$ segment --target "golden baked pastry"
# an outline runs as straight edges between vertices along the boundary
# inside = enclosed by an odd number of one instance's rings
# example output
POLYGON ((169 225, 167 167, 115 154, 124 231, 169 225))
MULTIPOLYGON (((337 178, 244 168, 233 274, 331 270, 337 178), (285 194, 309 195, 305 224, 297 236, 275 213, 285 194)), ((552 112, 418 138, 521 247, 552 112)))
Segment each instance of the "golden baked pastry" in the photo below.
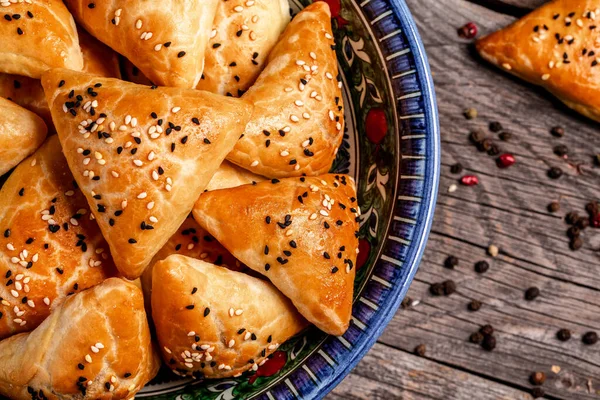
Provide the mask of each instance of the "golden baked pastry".
POLYGON ((206 231, 190 216, 183 223, 176 232, 167 242, 154 257, 141 276, 141 282, 148 314, 151 314, 150 309, 150 300, 152 289, 152 273, 155 263, 164 259, 173 254, 177 254, 201 260, 236 271, 241 271, 247 268, 242 264, 214 238, 206 231))
POLYGON ((256 370, 278 346, 303 329, 307 324, 291 303, 269 282, 181 255, 173 255, 156 264, 153 271, 153 282, 160 282, 152 292, 152 307, 157 336, 163 358, 167 365, 180 375, 211 378, 237 376, 250 369, 256 370))
POLYGON ((48 399, 131 399, 158 372, 159 361, 151 342, 150 332, 144 311, 141 291, 135 285, 116 278, 112 278, 99 285, 70 297, 62 304, 33 332, 17 335, 0 342, 0 394, 15 400, 48 399))
MULTIPOLYGON (((39 79, 32 78, 16 75, 6 74, 0 73, 0 96, 9 99, 22 107, 39 115, 44 121, 50 130, 53 130, 53 124, 49 108, 39 79)), ((120 78, 120 70, 118 56, 115 52, 98 41, 82 29, 78 29, 79 43, 83 58, 83 66, 82 71, 101 76, 120 78)))
POLYGON ((0 73, 0 97, 5 98, 34 113, 41 117, 51 130, 53 126, 49 108, 46 101, 42 86, 39 79, 32 78, 16 75, 0 73))
POLYGON ((11 0, 3 3, 1 7, 4 17, 0 26, 0 72, 39 78, 43 72, 51 68, 66 68, 74 70, 81 70, 83 63, 82 56, 78 43, 78 36, 73 18, 61 0, 27 1, 19 1, 11 0))
POLYGON ((290 10, 288 0, 261 0, 249 2, 245 0, 220 0, 205 56, 205 67, 203 75, 197 88, 224 95, 239 97, 253 84, 261 71, 269 53, 290 20, 290 10))
POLYGON ((600 55, 600 42, 597 37, 597 11, 600 6, 600 1, 586 0, 581 1, 563 0, 555 0, 548 3, 507 27, 477 41, 476 46, 478 52, 483 58, 508 72, 534 84, 541 86, 557 97, 569 107, 589 118, 600 121, 600 68, 598 56, 600 55))
POLYGON ((21 163, 12 173, 0 191, 0 275, 3 279, 0 286, 0 339, 21 332, 30 331, 39 325, 49 314, 52 308, 69 294, 78 292, 98 284, 115 273, 108 247, 95 221, 90 218, 89 206, 75 182, 62 153, 58 138, 54 135, 49 138, 36 153, 21 163))
POLYGON ((79 42, 83 57, 83 66, 82 71, 94 75, 108 77, 121 78, 120 68, 118 54, 110 48, 97 40, 83 29, 78 28, 79 42))
POLYGON ((247 184, 257 183, 266 180, 266 178, 255 174, 225 160, 220 166, 213 176, 206 188, 206 191, 231 188, 247 184))
POLYGON ((43 76, 42 81, 62 147, 72 172, 87 198, 104 236, 107 240, 117 267, 122 274, 131 280, 139 277, 155 255, 175 232, 191 211, 195 201, 200 195, 227 154, 235 144, 252 112, 252 106, 243 100, 224 97, 201 91, 176 88, 155 88, 64 70, 52 70, 43 76))
POLYGON ((285 177, 328 173, 343 138, 344 118, 340 78, 328 4, 319 1, 305 8, 292 20, 269 55, 266 67, 256 82, 242 97, 255 105, 255 111, 245 130, 244 134, 228 157, 230 161, 257 174, 269 177, 285 177))
POLYGON ((133 0, 97 1, 92 8, 88 0, 66 0, 65 2, 79 23, 91 34, 133 62, 152 81, 158 85, 187 88, 195 88, 200 80, 203 69, 204 52, 208 41, 216 11, 218 0, 189 1, 185 0, 175 0, 164 2, 133 0))
POLYGON ((44 122, 40 117, 10 101, 0 97, 0 175, 2 175, 14 167, 25 158, 34 152, 43 142, 47 134, 47 128, 44 122))
POLYGON ((330 175, 315 177, 288 178, 204 193, 197 202, 193 212, 194 218, 239 260, 252 269, 264 275, 285 295, 290 299, 305 318, 327 333, 341 335, 346 331, 350 320, 358 243, 356 218, 359 214, 354 181, 346 175, 330 175))
POLYGON ((123 58, 122 63, 123 79, 137 84, 149 86, 154 85, 143 73, 139 68, 135 66, 132 62, 125 58, 123 58))

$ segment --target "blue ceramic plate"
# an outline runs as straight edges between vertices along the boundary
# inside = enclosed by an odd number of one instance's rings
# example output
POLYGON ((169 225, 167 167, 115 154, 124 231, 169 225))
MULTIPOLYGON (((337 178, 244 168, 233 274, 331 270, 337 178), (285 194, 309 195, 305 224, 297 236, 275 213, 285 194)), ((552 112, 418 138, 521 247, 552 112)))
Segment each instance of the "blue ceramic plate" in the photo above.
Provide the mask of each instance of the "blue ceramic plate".
MULTIPOLYGON (((347 332, 341 337, 330 336, 312 328, 283 344, 256 373, 250 372, 236 378, 208 381, 177 380, 170 372, 164 371, 139 394, 137 398, 172 399, 263 399, 322 398, 347 375, 374 343, 396 311, 415 274, 422 255, 431 225, 439 180, 440 140, 434 89, 425 53, 414 23, 403 0, 326 0, 331 9, 339 63, 343 75, 346 127, 344 141, 332 171, 350 174, 356 178, 362 214, 352 322, 347 332)), ((296 12, 306 5, 306 0, 291 0, 292 11, 296 12)))

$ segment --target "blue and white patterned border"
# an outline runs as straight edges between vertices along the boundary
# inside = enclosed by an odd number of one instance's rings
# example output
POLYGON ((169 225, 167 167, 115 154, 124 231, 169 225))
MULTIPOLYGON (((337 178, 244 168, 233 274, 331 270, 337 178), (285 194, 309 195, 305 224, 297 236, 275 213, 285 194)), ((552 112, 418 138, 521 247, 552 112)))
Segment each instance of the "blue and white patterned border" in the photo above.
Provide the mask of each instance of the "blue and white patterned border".
POLYGON ((396 200, 391 224, 382 247, 382 252, 369 278, 353 308, 353 322, 347 332, 341 337, 329 336, 319 350, 280 383, 265 390, 257 398, 261 400, 306 398, 321 399, 346 376, 373 345, 395 313, 406 293, 418 268, 431 227, 438 189, 440 166, 440 138, 438 116, 433 83, 426 55, 416 27, 404 0, 361 0, 352 2, 360 15, 364 16, 366 24, 378 46, 387 70, 388 81, 396 98, 397 120, 401 159, 399 167, 400 175, 396 185, 396 200))

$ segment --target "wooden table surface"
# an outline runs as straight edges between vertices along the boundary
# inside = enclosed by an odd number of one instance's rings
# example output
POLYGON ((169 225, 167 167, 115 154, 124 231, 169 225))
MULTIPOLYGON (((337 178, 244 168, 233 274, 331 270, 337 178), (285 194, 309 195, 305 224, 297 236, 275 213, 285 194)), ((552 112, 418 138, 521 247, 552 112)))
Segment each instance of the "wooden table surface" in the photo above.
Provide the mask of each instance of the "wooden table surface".
POLYGON ((415 305, 399 310, 377 343, 351 374, 329 395, 328 399, 531 399, 530 373, 541 370, 548 376, 543 388, 548 399, 600 399, 600 343, 588 347, 581 342, 582 335, 589 331, 600 331, 600 230, 588 228, 582 235, 584 245, 578 252, 570 251, 566 232, 565 213, 575 210, 584 215, 584 206, 592 199, 600 200, 600 168, 593 166, 593 156, 600 152, 600 126, 575 114, 542 90, 520 81, 487 65, 478 59, 468 41, 459 38, 455 29, 470 21, 476 22, 480 35, 501 28, 545 1, 538 0, 407 0, 425 45, 436 86, 442 137, 442 160, 441 183, 434 224, 423 261, 408 294, 415 305), (505 151, 514 154, 518 162, 508 170, 498 169, 494 158, 480 152, 469 142, 468 135, 473 129, 481 129, 505 151), (498 347, 491 353, 469 342, 469 336, 485 324, 493 324, 498 347), (465 172, 479 176, 480 184, 474 187, 459 186, 457 191, 449 194, 448 189, 461 176, 450 173, 450 166, 458 162, 464 166, 465 172), (458 291, 450 296, 433 297, 429 292, 430 284, 450 279, 456 282, 458 291), (487 129, 490 121, 498 121, 512 133, 512 139, 505 143, 487 129), (569 146, 569 157, 566 161, 553 154, 553 147, 559 144, 569 146), (570 329, 574 335, 568 343, 556 340, 556 332, 562 328, 570 329), (534 301, 525 301, 524 290, 536 285, 542 292, 534 301), (552 180, 547 177, 548 168, 561 167, 565 173, 560 180, 552 180), (490 269, 484 274, 475 273, 473 264, 481 260, 489 261, 490 269), (444 260, 450 255, 458 256, 460 263, 454 270, 444 268, 444 260), (477 108, 479 117, 468 121, 461 115, 467 107, 477 108), (563 126, 566 132, 563 138, 553 137, 548 131, 555 125, 563 126), (500 247, 500 255, 494 259, 485 253, 490 243, 500 247), (473 298, 484 303, 478 312, 469 311, 467 305, 473 298), (561 210, 553 214, 546 209, 552 200, 560 201, 561 210), (424 358, 414 355, 415 346, 425 344, 427 349, 424 358))

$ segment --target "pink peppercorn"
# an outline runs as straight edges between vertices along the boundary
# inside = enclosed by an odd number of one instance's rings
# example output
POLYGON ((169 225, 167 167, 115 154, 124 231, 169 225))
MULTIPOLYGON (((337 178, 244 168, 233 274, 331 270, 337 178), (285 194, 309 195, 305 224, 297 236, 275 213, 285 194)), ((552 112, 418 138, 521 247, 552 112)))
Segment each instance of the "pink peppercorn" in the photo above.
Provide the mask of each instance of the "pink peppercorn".
POLYGON ((471 39, 475 38, 478 32, 478 28, 477 27, 473 22, 470 22, 459 28, 457 32, 458 32, 459 37, 466 39, 471 39))
POLYGON ((503 153, 505 154, 500 155, 497 160, 497 164, 499 168, 507 168, 513 165, 516 161, 513 155, 508 153, 503 153))
POLYGON ((474 186, 478 184, 479 182, 478 178, 476 176, 472 175, 464 175, 460 180, 461 183, 466 186, 474 186))

